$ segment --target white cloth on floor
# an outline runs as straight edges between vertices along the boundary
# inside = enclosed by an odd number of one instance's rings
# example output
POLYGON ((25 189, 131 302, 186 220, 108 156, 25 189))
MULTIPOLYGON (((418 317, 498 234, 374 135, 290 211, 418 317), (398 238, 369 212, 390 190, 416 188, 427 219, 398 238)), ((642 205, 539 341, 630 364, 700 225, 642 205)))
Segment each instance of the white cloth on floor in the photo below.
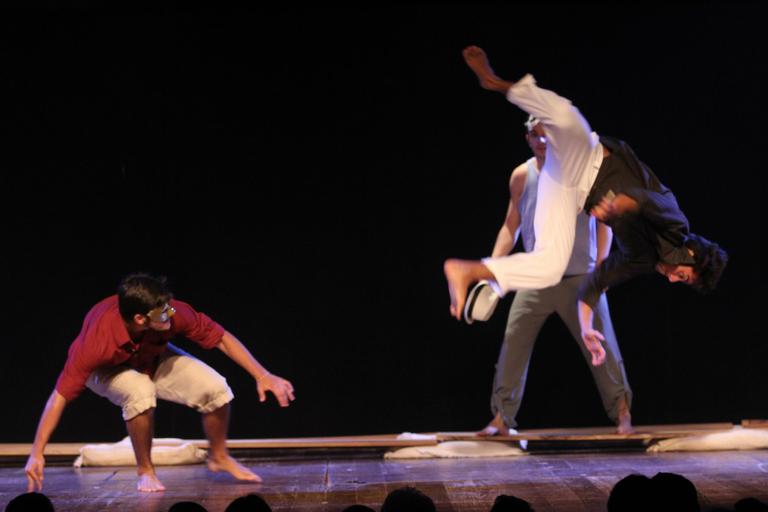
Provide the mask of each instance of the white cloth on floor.
POLYGON ((407 432, 403 432, 396 437, 397 440, 436 440, 437 436, 433 434, 422 434, 407 432))
POLYGON ((746 450, 763 449, 768 448, 768 430, 764 429, 748 428, 746 429, 736 425, 732 430, 728 431, 662 440, 648 447, 647 452, 687 451, 746 450))
MULTIPOLYGON (((119 442, 111 444, 91 444, 83 446, 79 451, 80 454, 74 463, 74 467, 89 466, 128 466, 137 464, 129 436, 119 442)), ((206 460, 207 452, 195 446, 190 442, 173 438, 154 439, 151 451, 152 462, 156 465, 174 465, 202 463, 206 460)))
POLYGON ((434 446, 407 447, 389 451, 383 455, 385 459, 439 458, 464 458, 487 457, 504 457, 525 455, 524 451, 507 443, 488 441, 447 441, 434 446))

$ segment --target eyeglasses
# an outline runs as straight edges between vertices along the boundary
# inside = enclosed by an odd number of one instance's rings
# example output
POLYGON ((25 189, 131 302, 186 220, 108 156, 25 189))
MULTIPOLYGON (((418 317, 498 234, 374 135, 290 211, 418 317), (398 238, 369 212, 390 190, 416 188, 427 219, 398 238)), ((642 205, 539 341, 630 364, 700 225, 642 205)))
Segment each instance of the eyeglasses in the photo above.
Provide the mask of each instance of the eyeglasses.
POLYGON ((168 321, 176 312, 175 308, 174 308, 167 303, 162 306, 153 309, 146 314, 146 315, 151 321, 163 323, 168 321))

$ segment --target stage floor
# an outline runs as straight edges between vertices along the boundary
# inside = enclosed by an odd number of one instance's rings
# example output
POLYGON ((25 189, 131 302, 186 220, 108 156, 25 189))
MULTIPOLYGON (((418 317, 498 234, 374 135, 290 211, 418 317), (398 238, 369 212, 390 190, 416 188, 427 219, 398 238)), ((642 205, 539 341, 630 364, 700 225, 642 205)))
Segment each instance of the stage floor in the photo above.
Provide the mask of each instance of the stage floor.
MULTIPOLYGON (((191 500, 202 504, 211 512, 221 512, 235 497, 252 492, 260 493, 275 510, 338 511, 354 503, 366 504, 377 510, 388 492, 404 485, 414 485, 434 499, 440 511, 488 511, 497 494, 512 494, 529 501, 537 512, 604 511, 609 492, 618 480, 631 473, 650 475, 663 471, 682 474, 694 482, 699 491, 703 511, 716 506, 731 507, 739 499, 752 496, 768 503, 768 451, 752 451, 652 453, 641 452, 540 453, 511 458, 384 460, 380 454, 325 453, 241 459, 264 478, 263 484, 241 484, 226 475, 210 473, 204 465, 159 467, 158 474, 168 489, 164 493, 144 494, 135 491, 135 467, 74 469, 71 465, 47 467, 44 492, 51 498, 58 512, 76 511, 131 510, 164 512, 176 501, 191 500)), ((0 468, 0 511, 16 495, 27 490, 22 462, 0 468)))

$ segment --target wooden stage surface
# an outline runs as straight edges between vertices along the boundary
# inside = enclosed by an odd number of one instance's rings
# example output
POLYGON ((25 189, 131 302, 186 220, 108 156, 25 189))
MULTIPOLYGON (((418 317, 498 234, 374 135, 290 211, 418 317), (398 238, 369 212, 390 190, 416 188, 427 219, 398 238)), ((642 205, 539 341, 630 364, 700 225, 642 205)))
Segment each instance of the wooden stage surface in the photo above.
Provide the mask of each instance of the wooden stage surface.
MULTIPOLYGON (((212 512, 222 512, 234 498, 252 492, 260 493, 275 510, 338 511, 356 502, 378 509, 388 491, 412 484, 434 499, 440 511, 487 511, 498 494, 511 494, 528 500, 537 512, 604 511, 609 492, 617 481, 633 472, 651 476, 661 471, 683 474, 698 487, 703 511, 717 506, 731 508, 739 498, 754 497, 768 503, 768 450, 704 452, 648 453, 641 449, 601 450, 601 444, 634 438, 609 433, 611 429, 552 429, 522 432, 516 438, 564 443, 565 449, 534 451, 515 457, 444 459, 383 459, 382 454, 389 447, 429 445, 448 440, 477 439, 469 433, 438 433, 435 439, 398 441, 392 436, 372 436, 270 440, 231 440, 232 452, 265 479, 260 485, 235 482, 229 475, 209 472, 204 465, 158 466, 159 476, 168 489, 164 493, 143 494, 135 491, 135 467, 96 467, 72 468, 71 463, 81 443, 53 446, 46 473, 44 492, 52 499, 57 511, 133 510, 163 512, 178 501, 196 501, 212 512), (588 449, 567 450, 569 441, 593 441, 588 449), (259 453, 258 457, 247 456, 249 449, 259 453)), ((0 511, 12 497, 27 490, 22 461, 30 445, 2 445, 4 466, 0 468, 0 511)), ((711 424, 703 425, 638 427, 634 440, 658 439, 731 429, 732 424, 711 424)))

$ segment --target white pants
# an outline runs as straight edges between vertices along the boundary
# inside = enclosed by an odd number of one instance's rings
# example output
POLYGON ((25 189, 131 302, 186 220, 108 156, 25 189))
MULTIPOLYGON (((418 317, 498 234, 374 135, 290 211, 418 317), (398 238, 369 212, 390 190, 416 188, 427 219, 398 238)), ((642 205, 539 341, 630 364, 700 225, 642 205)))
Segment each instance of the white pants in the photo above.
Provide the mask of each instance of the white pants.
POLYGON ((86 386, 95 393, 110 400, 113 404, 121 406, 123 418, 127 421, 151 408, 156 407, 156 398, 170 401, 191 407, 201 413, 210 413, 230 402, 234 396, 224 377, 209 366, 169 343, 169 353, 163 356, 153 377, 135 370, 124 365, 96 370, 89 377, 86 386))
POLYGON ((570 259, 574 245, 576 221, 599 170, 603 156, 603 149, 596 134, 592 132, 586 120, 570 101, 552 92, 538 87, 531 75, 527 75, 507 90, 507 99, 522 109, 540 120, 548 140, 544 165, 538 183, 536 208, 534 217, 535 245, 533 251, 494 258, 486 258, 481 260, 494 276, 490 284, 497 293, 502 296, 511 290, 542 289, 556 285, 560 281, 570 259))

